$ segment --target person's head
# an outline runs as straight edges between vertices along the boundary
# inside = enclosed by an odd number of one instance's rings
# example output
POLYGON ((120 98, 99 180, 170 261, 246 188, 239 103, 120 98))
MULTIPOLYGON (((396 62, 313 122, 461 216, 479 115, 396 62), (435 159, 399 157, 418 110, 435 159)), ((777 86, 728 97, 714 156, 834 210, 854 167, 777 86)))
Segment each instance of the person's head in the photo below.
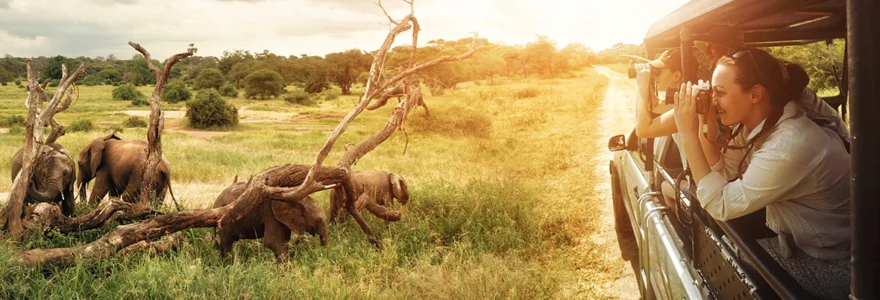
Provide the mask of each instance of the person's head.
MULTIPOLYGON (((677 49, 676 49, 666 51, 658 58, 647 63, 661 71, 655 76, 655 80, 658 90, 665 90, 669 87, 678 87, 681 83, 684 75, 682 69, 682 53, 677 49)), ((696 59, 692 57, 688 58, 692 67, 691 72, 696 73, 697 64, 696 59)))
POLYGON ((735 49, 741 48, 744 44, 744 35, 741 29, 735 27, 725 26, 715 26, 709 30, 705 37, 700 38, 699 40, 694 42, 695 46, 708 57, 711 65, 715 65, 720 58, 727 55, 731 55, 735 49))
POLYGON ((787 103, 798 97, 809 81, 809 77, 801 67, 795 64, 787 64, 773 57, 767 52, 757 49, 749 49, 734 53, 730 56, 721 57, 718 61, 712 76, 713 99, 717 106, 717 111, 723 124, 730 125, 741 123, 753 128, 764 119, 775 109, 781 110, 787 103))

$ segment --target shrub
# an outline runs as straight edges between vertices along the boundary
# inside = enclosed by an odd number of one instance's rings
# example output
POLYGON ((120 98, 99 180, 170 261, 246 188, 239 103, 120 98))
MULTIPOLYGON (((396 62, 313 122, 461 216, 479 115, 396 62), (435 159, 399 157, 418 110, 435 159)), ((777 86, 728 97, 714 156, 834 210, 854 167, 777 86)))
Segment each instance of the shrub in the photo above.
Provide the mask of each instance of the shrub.
POLYGON ((226 79, 220 70, 213 68, 208 68, 200 71, 194 82, 195 89, 210 89, 208 88, 219 89, 225 82, 226 84, 226 79))
POLYGON ((177 80, 168 84, 163 94, 163 98, 166 102, 171 103, 175 103, 188 101, 192 96, 191 92, 187 89, 185 83, 179 80, 177 80))
POLYGON ((13 115, 9 116, 5 116, 2 118, 0 118, 0 126, 7 127, 19 125, 17 126, 24 126, 25 124, 25 119, 23 116, 19 115, 13 115))
POLYGON ((304 90, 309 93, 320 93, 329 88, 330 86, 329 82, 321 78, 322 79, 316 78, 312 79, 311 79, 307 82, 304 90))
POLYGON ((238 91, 234 85, 230 83, 227 83, 220 87, 219 92, 222 96, 228 97, 232 97, 233 98, 238 96, 238 91))
POLYGON ((324 98, 324 100, 335 100, 339 98, 341 94, 341 90, 335 89, 330 89, 326 91, 324 98))
POLYGON ((120 133, 124 132, 124 127, 118 124, 114 124, 107 126, 105 131, 106 131, 114 133, 120 133))
POLYGON ((0 85, 5 86, 9 85, 8 84, 7 82, 3 82, 1 83, 0 84, 0 85))
POLYGON ((238 124, 238 115, 236 107, 227 103, 217 91, 212 89, 205 89, 198 92, 193 100, 187 102, 187 106, 186 117, 191 127, 198 128, 223 127, 234 126, 238 124))
POLYGON ((86 132, 94 130, 94 125, 91 120, 80 120, 70 124, 70 125, 66 127, 66 130, 68 130, 71 132, 86 132))
POLYGON ((22 87, 22 83, 21 80, 18 80, 18 79, 14 81, 15 85, 20 87, 21 85, 22 87))
POLYGON ((13 135, 22 135, 24 132, 24 128, 18 125, 15 125, 11 127, 8 133, 8 134, 13 135))
POLYGON ((122 122, 122 126, 125 127, 129 128, 134 127, 146 127, 148 126, 147 122, 143 119, 135 116, 132 116, 122 122))
POLYGON ((131 100, 131 105, 136 106, 143 106, 150 105, 150 101, 149 101, 142 97, 141 97, 131 100))
POLYGON ((296 90, 287 94, 284 98, 284 100, 290 103, 302 105, 312 105, 316 103, 311 100, 312 95, 302 90, 296 90))
POLYGON ((60 84, 60 79, 54 79, 50 81, 49 86, 50 87, 58 87, 60 84))
POLYGON ((134 100, 140 98, 146 98, 141 92, 137 90, 135 86, 130 84, 126 84, 113 89, 112 94, 112 98, 115 100, 125 100, 129 101, 134 100))
POLYGON ((99 81, 104 84, 111 84, 121 82, 123 78, 121 73, 117 70, 113 68, 107 68, 100 71, 96 76, 99 81))
POLYGON ((261 99, 266 99, 266 96, 275 97, 279 96, 283 92, 285 85, 284 78, 277 72, 271 70, 263 69, 252 73, 245 78, 245 92, 246 98, 252 99, 259 95, 261 99))
POLYGON ((88 86, 95 86, 101 84, 101 80, 95 75, 89 75, 84 77, 81 81, 83 85, 88 86))

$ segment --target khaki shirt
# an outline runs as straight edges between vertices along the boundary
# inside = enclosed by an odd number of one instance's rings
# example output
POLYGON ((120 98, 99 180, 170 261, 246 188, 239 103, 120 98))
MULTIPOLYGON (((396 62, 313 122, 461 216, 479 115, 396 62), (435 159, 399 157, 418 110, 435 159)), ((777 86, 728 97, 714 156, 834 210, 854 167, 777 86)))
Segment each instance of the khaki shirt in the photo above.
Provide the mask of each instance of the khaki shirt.
MULTIPOLYGON (((778 123, 759 139, 745 161, 745 171, 741 178, 737 178, 738 165, 746 150, 728 150, 712 168, 712 172, 700 181, 697 188, 697 196, 705 210, 716 219, 727 220, 739 217, 767 207, 767 226, 781 235, 791 236, 795 244, 810 256, 822 259, 837 259, 848 258, 850 254, 850 159, 838 134, 831 129, 821 127, 807 117, 798 104, 791 102, 784 107, 784 112, 778 123)), ((763 126, 763 122, 752 132, 745 131, 731 143, 735 145, 746 145, 746 141, 754 138, 763 126)))

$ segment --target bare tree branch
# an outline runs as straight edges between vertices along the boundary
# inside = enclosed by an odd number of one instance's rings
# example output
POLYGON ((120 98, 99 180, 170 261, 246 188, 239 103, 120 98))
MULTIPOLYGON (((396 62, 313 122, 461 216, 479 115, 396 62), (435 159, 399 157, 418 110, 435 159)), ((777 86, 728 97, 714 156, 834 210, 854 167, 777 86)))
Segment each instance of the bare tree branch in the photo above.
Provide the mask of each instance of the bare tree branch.
POLYGON ((381 3, 381 0, 378 0, 378 2, 373 4, 376 4, 380 8, 391 23, 391 24, 398 25, 399 25, 399 22, 395 21, 388 13, 381 3))

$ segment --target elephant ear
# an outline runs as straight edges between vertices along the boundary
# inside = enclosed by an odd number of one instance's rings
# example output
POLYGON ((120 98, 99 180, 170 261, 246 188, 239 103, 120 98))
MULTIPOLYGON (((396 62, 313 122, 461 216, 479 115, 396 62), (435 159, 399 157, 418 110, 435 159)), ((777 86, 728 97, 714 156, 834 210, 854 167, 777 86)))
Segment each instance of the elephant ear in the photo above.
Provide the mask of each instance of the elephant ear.
POLYGON ((391 183, 393 196, 402 204, 406 204, 408 202, 409 198, 408 188, 405 180, 400 176, 396 174, 390 174, 390 181, 391 183))
POLYGON ((89 163, 91 172, 91 176, 96 176, 97 170, 101 164, 103 156, 103 151, 105 147, 106 139, 101 139, 103 140, 96 141, 90 146, 89 153, 89 163))
POLYGON ((271 201, 271 209, 275 218, 289 228, 291 231, 300 235, 304 234, 304 230, 306 227, 304 216, 304 211, 303 207, 297 204, 291 204, 287 202, 279 201, 271 201))

